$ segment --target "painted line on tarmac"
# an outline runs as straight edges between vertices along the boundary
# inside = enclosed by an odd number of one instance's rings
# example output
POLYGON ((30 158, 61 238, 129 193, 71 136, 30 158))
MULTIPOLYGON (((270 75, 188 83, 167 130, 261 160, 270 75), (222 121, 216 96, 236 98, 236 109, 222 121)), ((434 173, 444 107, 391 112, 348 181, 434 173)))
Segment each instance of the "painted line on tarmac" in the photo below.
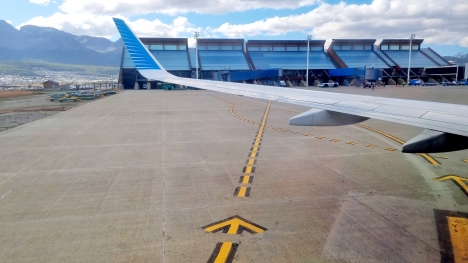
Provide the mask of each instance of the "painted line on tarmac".
MULTIPOLYGON (((465 178, 457 175, 449 174, 451 175, 447 175, 433 179, 440 182, 448 180, 452 180, 468 197, 468 187, 467 182, 468 184, 468 178, 465 178)), ((468 236, 468 231, 467 234, 468 236)))
POLYGON ((229 242, 218 242, 216 246, 207 262, 208 263, 229 263, 233 262, 235 254, 239 245, 240 244, 229 242))
POLYGON ((445 262, 464 263, 468 262, 468 213, 466 213, 455 211, 440 210, 434 209, 434 213, 436 221, 441 258, 441 262, 445 262))
MULTIPOLYGON (((397 142, 403 145, 404 144, 407 142, 394 136, 379 130, 360 124, 355 124, 356 126, 375 132, 380 134, 397 142)), ((426 153, 420 153, 416 154, 424 158, 425 160, 434 165, 440 165, 441 163, 436 160, 430 155, 426 153)))
MULTIPOLYGON (((259 128, 253 142, 249 152, 248 158, 244 167, 242 171, 243 175, 240 177, 239 182, 240 186, 236 187, 234 192, 234 196, 241 197, 250 197, 251 187, 246 185, 252 185, 253 181, 253 177, 251 174, 255 173, 257 161, 256 159, 258 156, 261 149, 261 144, 266 123, 271 104, 271 101, 269 101, 265 110, 264 114, 260 123, 245 119, 243 120, 249 123, 259 125, 259 128)), ((238 104, 233 104, 230 108, 230 113, 234 116, 238 118, 243 118, 234 112, 234 108, 238 106, 238 104)))
POLYGON ((214 233, 222 231, 224 233, 235 235, 236 234, 241 234, 246 231, 252 234, 264 233, 268 229, 252 222, 248 220, 237 215, 234 216, 230 217, 210 224, 202 227, 206 232, 214 233))

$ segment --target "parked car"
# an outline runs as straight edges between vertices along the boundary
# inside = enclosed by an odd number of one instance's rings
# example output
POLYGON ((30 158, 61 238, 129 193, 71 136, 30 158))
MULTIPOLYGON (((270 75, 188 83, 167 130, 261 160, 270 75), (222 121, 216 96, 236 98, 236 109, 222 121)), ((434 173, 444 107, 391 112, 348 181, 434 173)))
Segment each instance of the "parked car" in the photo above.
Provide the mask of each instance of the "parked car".
POLYGON ((456 85, 456 81, 455 83, 451 81, 445 81, 441 82, 442 86, 452 86, 456 85))
POLYGON ((320 82, 319 87, 339 87, 339 84, 337 83, 321 83, 320 82))

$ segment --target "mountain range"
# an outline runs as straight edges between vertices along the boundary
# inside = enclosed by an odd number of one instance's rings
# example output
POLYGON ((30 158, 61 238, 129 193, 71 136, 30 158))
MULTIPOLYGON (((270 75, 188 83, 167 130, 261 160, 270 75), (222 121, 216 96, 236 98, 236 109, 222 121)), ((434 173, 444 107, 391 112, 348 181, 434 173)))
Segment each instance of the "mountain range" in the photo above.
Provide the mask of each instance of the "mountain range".
POLYGON ((86 36, 78 36, 53 28, 27 25, 17 29, 4 20, 0 20, 0 61, 35 60, 40 60, 57 63, 86 65, 101 66, 110 66, 117 67, 120 65, 123 43, 120 39, 114 42, 105 38, 86 36))
MULTIPOLYGON (((123 43, 121 39, 114 42, 102 37, 82 36, 78 36, 53 28, 27 25, 17 29, 4 20, 0 20, 0 61, 39 60, 56 63, 86 65, 119 67, 122 53, 123 43)), ((447 60, 454 61, 458 63, 468 63, 468 54, 460 53, 454 56, 444 56, 447 60)))
POLYGON ((468 63, 468 54, 463 53, 459 53, 454 56, 444 56, 444 58, 450 61, 454 61, 460 64, 467 63, 468 63))

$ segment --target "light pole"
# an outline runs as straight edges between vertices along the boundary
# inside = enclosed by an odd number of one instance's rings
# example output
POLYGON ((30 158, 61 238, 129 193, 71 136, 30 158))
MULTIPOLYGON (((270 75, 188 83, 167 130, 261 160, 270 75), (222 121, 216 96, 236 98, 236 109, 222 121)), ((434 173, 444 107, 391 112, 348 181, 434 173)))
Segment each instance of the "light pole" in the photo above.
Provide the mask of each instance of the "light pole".
POLYGON ((410 69, 411 57, 412 45, 412 41, 415 37, 417 35, 413 34, 410 37, 410 43, 409 52, 408 69, 407 80, 407 84, 409 87, 410 79, 410 69))
POLYGON ((198 44, 199 32, 195 32, 194 35, 195 40, 196 38, 196 79, 198 79, 198 44))
POLYGON ((309 63, 309 49, 310 51, 309 43, 312 37, 312 35, 308 35, 307 38, 307 55, 306 72, 306 87, 308 87, 309 83, 308 75, 309 63))

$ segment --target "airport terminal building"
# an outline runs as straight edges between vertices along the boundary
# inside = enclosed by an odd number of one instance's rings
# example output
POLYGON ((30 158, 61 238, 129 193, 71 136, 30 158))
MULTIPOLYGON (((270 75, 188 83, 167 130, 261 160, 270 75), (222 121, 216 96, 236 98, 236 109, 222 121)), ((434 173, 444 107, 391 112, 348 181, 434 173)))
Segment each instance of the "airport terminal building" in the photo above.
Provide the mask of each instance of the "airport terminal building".
MULTIPOLYGON (((439 54, 430 48, 421 48, 422 39, 415 39, 410 43, 410 39, 384 39, 376 46, 376 39, 333 39, 329 47, 325 49, 325 40, 262 40, 226 39, 197 39, 198 50, 188 47, 188 38, 140 38, 148 49, 170 73, 181 77, 196 78, 198 62, 198 77, 202 79, 251 83, 264 85, 287 86, 304 86, 308 75, 309 86, 330 82, 334 82, 340 85, 357 85, 366 80, 380 80, 387 84, 393 84, 407 79, 409 56, 411 56, 410 73, 410 78, 418 78, 427 81, 439 81, 443 79, 452 80, 458 72, 459 79, 463 77, 464 70, 458 70, 439 54)), ((149 81, 138 72, 127 50, 123 48, 120 68, 119 81, 126 89, 151 88, 161 88, 161 83, 149 81)))

